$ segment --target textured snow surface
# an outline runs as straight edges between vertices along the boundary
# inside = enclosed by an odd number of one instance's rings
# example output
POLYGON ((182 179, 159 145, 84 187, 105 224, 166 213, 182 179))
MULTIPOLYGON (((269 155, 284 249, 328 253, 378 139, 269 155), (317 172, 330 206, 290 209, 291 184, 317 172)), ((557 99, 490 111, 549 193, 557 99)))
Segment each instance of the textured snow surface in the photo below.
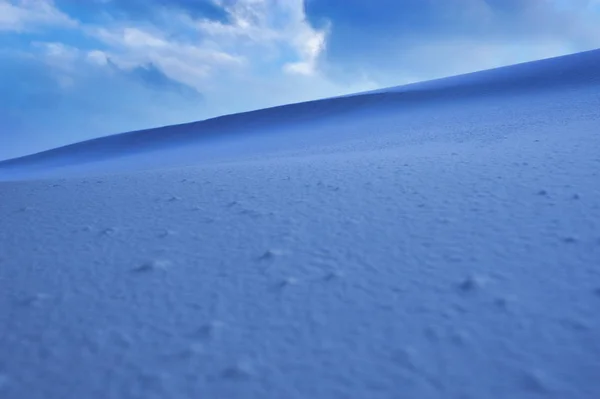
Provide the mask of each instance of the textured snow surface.
MULTIPOLYGON (((526 71, 547 71, 543 88, 514 85, 510 91, 498 89, 524 66, 456 79, 441 99, 436 96, 398 102, 393 96, 360 106, 361 96, 340 105, 336 99, 284 108, 297 119, 281 121, 282 108, 260 111, 261 123, 222 137, 205 137, 168 146, 168 128, 160 129, 160 145, 150 151, 139 151, 144 132, 63 148, 55 152, 0 164, 0 282, 0 399, 240 398, 553 398, 596 399, 600 397, 600 86, 599 51, 526 65, 526 71), (469 96, 459 94, 468 85, 469 96)), ((211 129, 235 123, 223 118, 212 122, 211 129)))

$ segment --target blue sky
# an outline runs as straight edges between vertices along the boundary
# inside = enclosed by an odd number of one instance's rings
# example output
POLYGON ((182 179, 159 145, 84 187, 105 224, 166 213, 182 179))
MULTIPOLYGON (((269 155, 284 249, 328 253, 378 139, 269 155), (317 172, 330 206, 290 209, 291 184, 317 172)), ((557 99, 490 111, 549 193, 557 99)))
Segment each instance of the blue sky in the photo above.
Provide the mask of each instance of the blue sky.
POLYGON ((0 0, 0 159, 22 155, 78 141, 119 132, 204 119, 213 116, 435 78, 600 47, 600 0, 85 0, 0 0))

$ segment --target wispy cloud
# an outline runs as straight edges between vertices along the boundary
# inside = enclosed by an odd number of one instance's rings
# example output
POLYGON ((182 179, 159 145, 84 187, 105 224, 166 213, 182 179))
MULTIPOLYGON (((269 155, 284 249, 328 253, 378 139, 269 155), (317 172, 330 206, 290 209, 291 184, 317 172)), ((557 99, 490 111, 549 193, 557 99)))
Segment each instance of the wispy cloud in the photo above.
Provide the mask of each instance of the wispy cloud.
POLYGON ((19 32, 32 31, 40 28, 57 27, 73 28, 77 26, 77 22, 66 14, 57 9, 52 1, 48 0, 18 0, 14 1, 6 0, 0 0, 0 31, 14 31, 19 32))

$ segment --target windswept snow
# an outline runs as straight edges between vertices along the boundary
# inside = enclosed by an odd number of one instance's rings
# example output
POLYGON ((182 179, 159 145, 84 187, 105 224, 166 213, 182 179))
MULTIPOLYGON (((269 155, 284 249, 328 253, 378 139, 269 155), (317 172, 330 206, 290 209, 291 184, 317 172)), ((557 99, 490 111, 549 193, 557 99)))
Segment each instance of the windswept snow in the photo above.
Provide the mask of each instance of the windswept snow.
POLYGON ((378 92, 281 107, 185 125, 117 135, 0 163, 0 350, 0 399, 127 398, 554 398, 597 399, 600 392, 600 50, 378 92))

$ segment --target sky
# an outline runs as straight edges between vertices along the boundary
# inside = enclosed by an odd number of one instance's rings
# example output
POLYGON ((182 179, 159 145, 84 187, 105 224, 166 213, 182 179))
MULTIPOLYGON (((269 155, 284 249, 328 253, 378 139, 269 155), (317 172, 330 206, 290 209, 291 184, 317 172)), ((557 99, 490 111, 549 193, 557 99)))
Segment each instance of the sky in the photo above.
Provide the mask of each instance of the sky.
POLYGON ((101 136, 123 132, 205 119, 220 115, 398 85, 598 48, 600 44, 600 0, 53 0, 0 0, 0 159, 11 158, 101 136))

